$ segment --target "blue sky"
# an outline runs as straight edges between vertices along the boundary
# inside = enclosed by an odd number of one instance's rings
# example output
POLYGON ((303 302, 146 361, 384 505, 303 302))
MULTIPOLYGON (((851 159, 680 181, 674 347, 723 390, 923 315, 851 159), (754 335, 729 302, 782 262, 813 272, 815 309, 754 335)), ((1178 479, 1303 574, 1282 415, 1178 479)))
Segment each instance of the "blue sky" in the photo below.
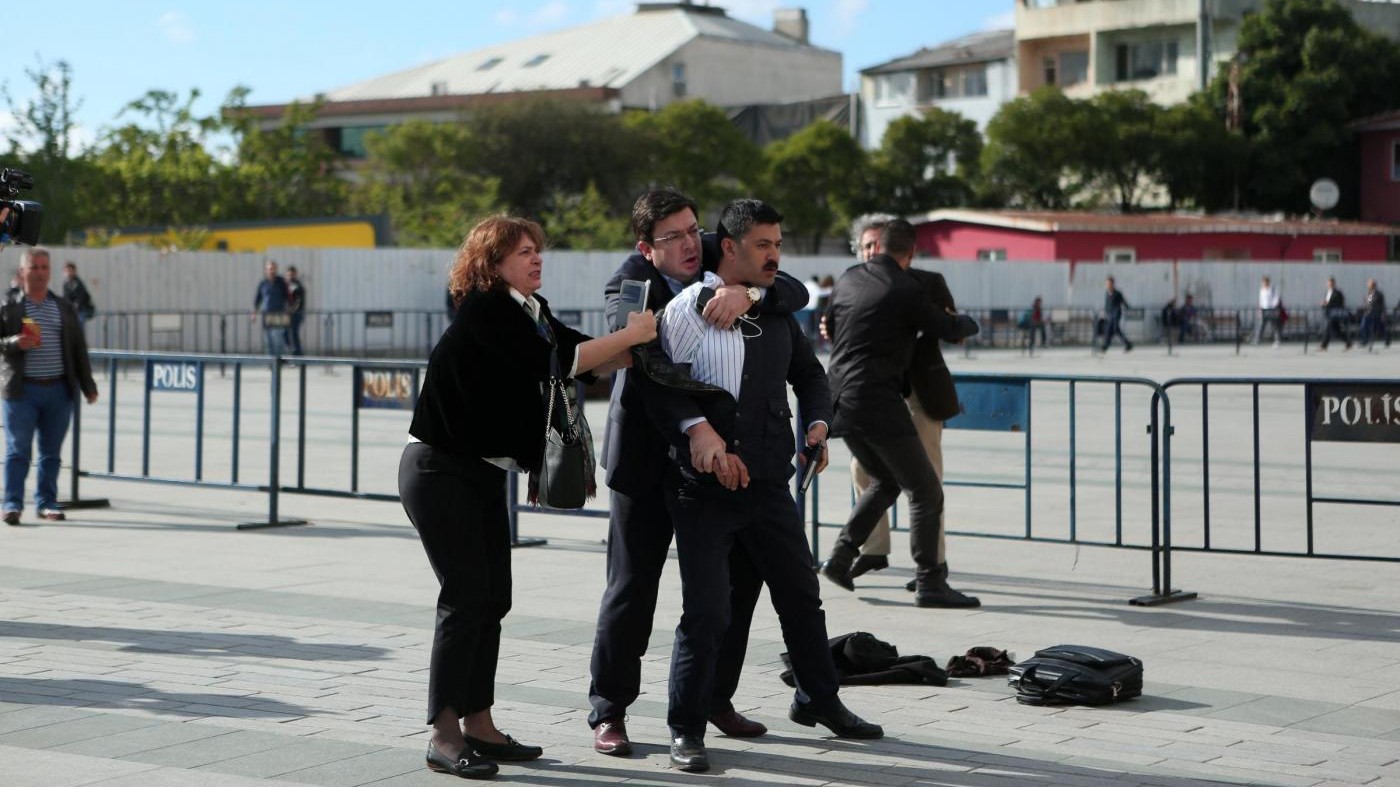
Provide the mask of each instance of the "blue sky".
MULTIPOLYGON (((196 87, 204 95, 196 109, 210 113, 235 85, 249 86, 251 103, 279 103, 473 49, 632 11, 630 0, 519 0, 515 2, 400 0, 370 3, 359 0, 243 0, 239 2, 50 0, 14 4, 7 15, 9 34, 0 79, 21 105, 33 90, 24 72, 40 62, 67 61, 73 68, 73 94, 81 100, 79 139, 90 140, 112 123, 124 104, 156 88, 186 93, 196 87)), ((842 52, 848 90, 855 85, 857 70, 975 30, 1011 26, 1013 0, 708 0, 738 17, 768 29, 776 7, 806 7, 814 44, 842 52)), ((0 120, 0 129, 12 122, 6 113, 0 120)))

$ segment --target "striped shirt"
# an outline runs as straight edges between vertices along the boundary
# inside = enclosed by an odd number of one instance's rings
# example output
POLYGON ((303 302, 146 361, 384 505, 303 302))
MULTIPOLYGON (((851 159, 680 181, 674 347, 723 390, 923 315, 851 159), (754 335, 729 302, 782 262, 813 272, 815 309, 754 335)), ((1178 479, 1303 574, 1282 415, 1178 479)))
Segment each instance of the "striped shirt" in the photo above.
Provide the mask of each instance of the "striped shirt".
POLYGON ((743 333, 739 329, 721 330, 707 324, 696 304, 702 289, 707 287, 713 290, 725 286, 724 280, 712 272, 706 272, 700 281, 682 290, 667 306, 662 315, 660 328, 663 348, 674 364, 689 364, 691 375, 695 380, 723 388, 738 401, 742 378, 745 354, 743 333))
POLYGON ((29 378, 51 378, 64 376, 64 368, 62 350, 62 326, 61 315, 55 298, 49 293, 42 302, 37 303, 25 297, 25 315, 35 321, 40 329, 41 345, 26 352, 24 364, 24 377, 29 378))

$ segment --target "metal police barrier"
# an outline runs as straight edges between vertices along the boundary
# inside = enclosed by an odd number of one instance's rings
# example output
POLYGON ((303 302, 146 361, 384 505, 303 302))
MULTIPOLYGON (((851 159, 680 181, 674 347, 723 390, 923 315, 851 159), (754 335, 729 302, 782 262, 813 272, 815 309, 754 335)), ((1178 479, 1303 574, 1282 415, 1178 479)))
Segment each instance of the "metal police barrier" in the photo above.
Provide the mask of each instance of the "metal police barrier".
MULTIPOLYGON (((75 409, 72 436, 72 500, 62 503, 66 509, 104 505, 107 501, 81 498, 78 479, 85 477, 266 492, 269 498, 267 520, 237 524, 238 529, 306 524, 305 520, 279 516, 279 495, 284 493, 399 502, 396 491, 374 491, 361 488, 364 412, 413 411, 427 361, 384 361, 365 359, 143 353, 95 350, 90 353, 95 369, 106 369, 106 469, 84 469, 81 461, 82 411, 75 409), (308 409, 309 369, 324 369, 316 384, 322 386, 342 368, 348 368, 350 388, 348 399, 349 439, 344 481, 335 480, 336 468, 316 467, 318 480, 308 481, 308 422, 314 418, 327 423, 330 441, 338 445, 345 437, 344 421, 339 412, 326 416, 330 404, 324 396, 314 401, 321 413, 308 409), (240 479, 242 453, 248 441, 245 410, 252 409, 247 402, 245 370, 267 371, 267 483, 249 483, 240 479), (232 414, 227 430, 218 429, 217 439, 227 440, 227 460, 221 473, 208 473, 207 436, 211 429, 206 413, 211 365, 233 370, 220 402, 232 414), (142 390, 139 470, 118 467, 118 445, 131 449, 134 441, 117 429, 133 422, 124 417, 118 382, 139 368, 142 390), (288 373, 297 380, 294 484, 284 481, 283 391, 288 373), (152 431, 157 422, 186 430, 185 417, 193 437, 188 461, 178 459, 168 450, 153 452, 152 431), (191 471, 187 478, 153 469, 153 459, 191 471), (193 408, 178 400, 194 397, 193 408)), ((391 423, 378 417, 376 449, 399 451, 407 439, 407 416, 391 423)), ((516 517, 511 513, 511 544, 526 547, 543 541, 519 538, 516 517)), ((510 474, 513 493, 516 474, 510 474)))
MULTIPOLYGON (((1174 551, 1191 551, 1400 562, 1400 555, 1362 554, 1357 551, 1318 550, 1314 511, 1317 504, 1400 507, 1400 496, 1362 497, 1317 493, 1314 445, 1322 442, 1371 447, 1371 453, 1385 451, 1385 446, 1400 443, 1400 379, 1243 378, 1174 378, 1162 384, 1163 390, 1176 389, 1179 404, 1184 401, 1183 389, 1199 388, 1201 527, 1199 545, 1184 545, 1174 538, 1169 520, 1163 527, 1163 570, 1170 582, 1171 556, 1174 551), (1247 546, 1225 546, 1213 529, 1213 505, 1221 494, 1212 495, 1211 411, 1221 397, 1212 398, 1213 389, 1242 389, 1248 397, 1252 529, 1247 546), (1293 549, 1265 548, 1265 536, 1272 536, 1276 544, 1286 538, 1285 524, 1275 525, 1273 533, 1266 533, 1261 486, 1265 436, 1275 441, 1288 439, 1287 435, 1261 428, 1260 389, 1280 389, 1284 394, 1302 394, 1289 404, 1302 419, 1302 445, 1290 444, 1272 449, 1288 456, 1300 450, 1303 457, 1302 501, 1304 505, 1302 547, 1293 549)), ((1226 416, 1240 418, 1240 402, 1225 401, 1226 416)), ((1376 531, 1364 528, 1364 523, 1350 523, 1364 529, 1356 534, 1359 539, 1373 539, 1376 531)), ((1374 469, 1385 481, 1379 486, 1393 491, 1384 470, 1374 469)), ((1171 473, 1171 456, 1168 452, 1164 472, 1171 473)), ((1226 470, 1235 470, 1239 464, 1227 461, 1226 470)), ((1351 475, 1357 468, 1340 471, 1351 475)), ((1287 522, 1286 517, 1270 521, 1287 522)))
MULTIPOLYGON (((1147 378, 1098 376, 969 374, 955 373, 954 378, 964 412, 945 422, 945 430, 968 429, 1022 433, 1022 482, 1012 483, 981 480, 943 480, 943 486, 1022 489, 1024 504, 1023 531, 1018 535, 970 530, 948 530, 950 534, 980 537, 1097 545, 1149 550, 1151 554, 1152 594, 1130 599, 1133 605, 1153 605, 1179 599, 1180 593, 1170 589, 1169 572, 1164 572, 1163 533, 1170 530, 1170 447, 1161 424, 1170 424, 1170 403, 1163 387, 1147 378), (1078 426, 1080 390, 1085 387, 1111 387, 1113 394, 1113 538, 1098 539, 1082 537, 1079 528, 1079 471, 1078 426), (1034 390, 1057 382, 1066 388, 1065 419, 1068 425, 1067 466, 1068 536, 1043 535, 1036 530, 1032 500, 1032 452, 1034 436, 1031 417, 1034 390), (1150 525, 1147 544, 1134 544, 1124 539, 1123 492, 1123 389, 1126 385, 1150 393, 1146 425, 1149 505, 1145 515, 1150 525)), ((815 556, 820 550, 820 527, 837 525, 822 522, 818 505, 819 475, 807 497, 811 498, 810 538, 815 556)), ((898 504, 890 511, 892 527, 897 527, 898 504)))

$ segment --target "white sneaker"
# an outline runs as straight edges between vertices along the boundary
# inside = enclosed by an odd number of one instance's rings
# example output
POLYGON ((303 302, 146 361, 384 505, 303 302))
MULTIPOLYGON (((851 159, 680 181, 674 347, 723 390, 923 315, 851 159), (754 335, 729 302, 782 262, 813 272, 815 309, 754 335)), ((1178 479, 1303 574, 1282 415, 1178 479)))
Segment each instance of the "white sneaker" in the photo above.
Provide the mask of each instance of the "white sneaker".
POLYGON ((1275 340, 1272 344, 1272 347, 1277 348, 1281 347, 1281 343, 1279 340, 1275 340))

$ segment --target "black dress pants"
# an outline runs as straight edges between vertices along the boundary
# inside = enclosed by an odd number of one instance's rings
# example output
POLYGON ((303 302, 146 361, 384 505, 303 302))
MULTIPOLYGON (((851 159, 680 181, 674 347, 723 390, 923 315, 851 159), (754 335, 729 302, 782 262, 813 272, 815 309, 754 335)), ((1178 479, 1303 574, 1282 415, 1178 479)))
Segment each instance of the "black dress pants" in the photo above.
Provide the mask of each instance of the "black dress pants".
POLYGON ((852 435, 845 436, 848 449, 865 469, 872 480, 855 504, 846 525, 838 537, 836 548, 853 556, 867 540, 880 518, 897 500, 902 491, 909 493, 910 543, 918 577, 922 578, 937 568, 942 559, 938 549, 940 521, 944 506, 944 497, 940 480, 917 435, 873 439, 852 435))
MULTIPOLYGON (((621 719, 640 693, 640 668, 652 631, 660 579, 674 534, 661 485, 639 498, 611 491, 607 565, 607 587, 601 601, 591 665, 589 725, 593 728, 606 719, 621 719)), ((752 617, 763 583, 746 552, 738 546, 730 552, 730 624, 723 637, 716 668, 716 678, 709 713, 731 711, 746 651, 752 617)))
POLYGON ((713 484, 668 483, 667 506, 673 517, 682 582, 683 614, 677 629, 671 664, 668 719, 673 735, 704 735, 711 697, 715 694, 717 661, 727 655, 721 641, 730 624, 729 557, 736 543, 750 556, 770 595, 795 672, 799 700, 823 706, 838 694, 839 680, 830 651, 818 583, 802 522, 785 481, 753 480, 748 488, 731 492, 713 484))
POLYGON ((511 608, 511 554, 504 470, 479 459, 457 456, 422 443, 411 443, 404 449, 399 468, 399 491, 405 510, 419 535, 440 587, 429 677, 428 723, 432 722, 444 708, 451 707, 459 717, 492 707, 502 620, 511 608))

